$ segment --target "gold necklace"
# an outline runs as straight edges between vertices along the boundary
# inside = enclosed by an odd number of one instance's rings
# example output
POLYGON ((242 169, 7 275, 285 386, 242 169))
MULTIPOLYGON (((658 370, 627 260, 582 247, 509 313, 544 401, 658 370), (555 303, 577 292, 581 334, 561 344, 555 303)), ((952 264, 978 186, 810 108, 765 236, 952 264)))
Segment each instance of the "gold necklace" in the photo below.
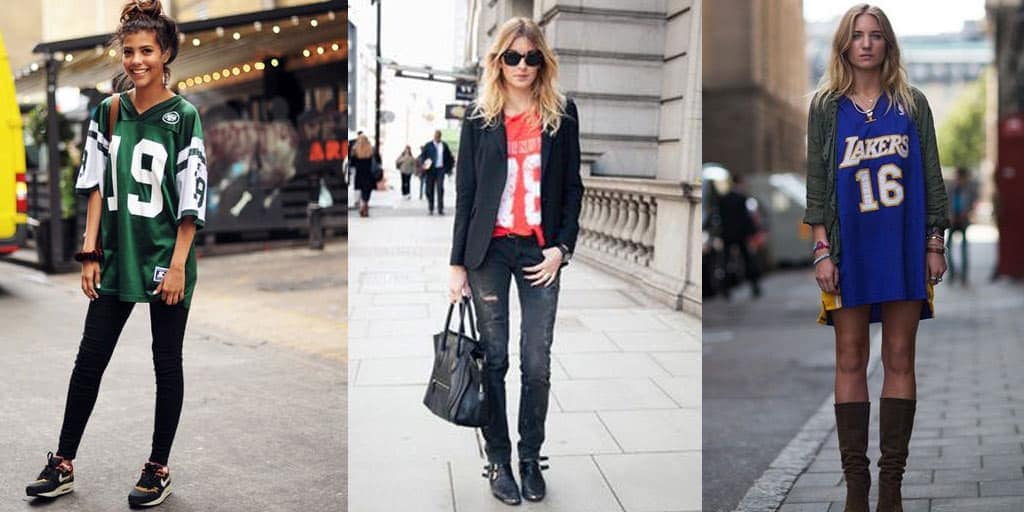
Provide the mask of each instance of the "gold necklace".
POLYGON ((857 98, 853 96, 850 97, 852 103, 855 109, 860 113, 865 115, 867 119, 866 119, 865 123, 871 123, 877 120, 873 116, 874 107, 877 101, 880 97, 880 95, 870 102, 870 106, 866 109, 862 110, 857 102, 857 98))

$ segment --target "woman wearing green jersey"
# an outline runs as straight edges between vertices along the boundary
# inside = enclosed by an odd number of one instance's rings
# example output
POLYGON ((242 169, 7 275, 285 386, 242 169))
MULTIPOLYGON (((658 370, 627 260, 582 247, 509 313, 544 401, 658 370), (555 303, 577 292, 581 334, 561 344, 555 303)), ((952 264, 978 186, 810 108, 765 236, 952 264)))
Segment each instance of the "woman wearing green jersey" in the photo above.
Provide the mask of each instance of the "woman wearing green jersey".
POLYGON ((76 189, 88 197, 87 227, 82 250, 75 258, 83 262, 81 288, 90 301, 83 334, 69 387, 57 454, 49 454, 46 467, 26 489, 28 496, 55 497, 73 491, 74 478, 73 460, 98 393, 99 383, 123 327, 136 302, 149 303, 153 339, 152 346, 157 388, 155 424, 150 457, 128 499, 130 506, 158 506, 170 493, 171 480, 167 464, 183 401, 182 343, 197 271, 192 239, 205 218, 206 166, 201 124, 196 108, 168 89, 169 65, 177 55, 179 39, 176 23, 164 14, 159 0, 136 0, 124 5, 114 43, 121 48, 123 69, 133 88, 103 101, 93 112, 76 189))

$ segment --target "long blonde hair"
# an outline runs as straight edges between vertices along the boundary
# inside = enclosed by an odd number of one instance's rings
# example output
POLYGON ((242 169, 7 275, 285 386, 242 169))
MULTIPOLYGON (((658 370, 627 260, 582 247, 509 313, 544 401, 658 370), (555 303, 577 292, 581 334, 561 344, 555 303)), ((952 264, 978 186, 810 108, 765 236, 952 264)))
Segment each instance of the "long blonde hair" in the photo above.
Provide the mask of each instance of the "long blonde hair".
POLYGON ((852 44, 855 21, 859 15, 866 14, 874 16, 878 22, 886 43, 886 54, 881 66, 881 83, 883 91, 889 99, 889 108, 896 102, 913 115, 915 111, 915 103, 907 75, 901 61, 901 53, 893 30, 889 20, 880 8, 867 4, 858 4, 849 9, 840 20, 832 42, 829 64, 814 93, 814 101, 819 107, 829 98, 848 94, 853 90, 854 82, 851 63, 847 59, 846 54, 852 44))
POLYGON ((495 124, 505 105, 507 98, 506 84, 502 75, 502 54, 511 47, 516 38, 524 37, 532 43, 541 54, 544 60, 532 85, 532 96, 536 103, 541 124, 543 130, 553 134, 559 129, 562 115, 565 109, 565 96, 559 91, 557 83, 558 73, 558 61, 549 47, 540 28, 533 20, 523 17, 515 17, 504 23, 484 59, 483 65, 484 69, 477 103, 471 117, 482 118, 487 126, 495 124))
POLYGON ((359 135, 353 149, 353 154, 356 158, 363 159, 371 158, 374 154, 374 149, 367 136, 365 135, 359 135))

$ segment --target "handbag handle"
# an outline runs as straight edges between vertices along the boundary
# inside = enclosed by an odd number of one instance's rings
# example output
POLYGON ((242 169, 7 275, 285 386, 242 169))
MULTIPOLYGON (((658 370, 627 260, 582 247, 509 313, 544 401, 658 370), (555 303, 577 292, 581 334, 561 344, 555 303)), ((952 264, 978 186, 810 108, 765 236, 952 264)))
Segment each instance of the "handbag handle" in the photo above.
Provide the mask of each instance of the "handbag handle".
MULTIPOLYGON (((459 343, 457 351, 461 352, 462 339, 465 332, 465 317, 468 310, 470 322, 470 331, 473 339, 477 339, 477 333, 475 325, 475 317, 473 311, 472 303, 470 297, 464 297, 462 301, 459 303, 460 321, 459 327, 457 332, 459 343)), ((450 304, 442 332, 450 332, 451 320, 455 304, 450 304)), ((441 350, 446 350, 446 344, 441 350)))

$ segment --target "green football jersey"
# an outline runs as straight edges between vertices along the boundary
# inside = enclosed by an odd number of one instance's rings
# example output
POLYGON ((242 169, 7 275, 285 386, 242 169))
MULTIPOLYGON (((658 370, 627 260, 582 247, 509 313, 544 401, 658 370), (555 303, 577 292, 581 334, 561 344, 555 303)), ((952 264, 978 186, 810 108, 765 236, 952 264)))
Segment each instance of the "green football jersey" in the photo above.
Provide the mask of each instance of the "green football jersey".
MULTIPOLYGON (((114 132, 108 139, 108 127, 111 98, 104 99, 92 115, 76 185, 77 192, 86 195, 97 189, 102 193, 102 213, 100 223, 100 246, 103 252, 99 293, 118 296, 121 301, 146 302, 159 298, 155 291, 169 269, 176 240, 178 223, 186 216, 194 216, 197 228, 203 225, 205 217, 207 171, 201 124, 197 109, 179 96, 168 99, 139 114, 127 94, 122 94, 114 132)), ((189 307, 197 276, 194 248, 190 247, 185 269, 185 307, 189 307)))

